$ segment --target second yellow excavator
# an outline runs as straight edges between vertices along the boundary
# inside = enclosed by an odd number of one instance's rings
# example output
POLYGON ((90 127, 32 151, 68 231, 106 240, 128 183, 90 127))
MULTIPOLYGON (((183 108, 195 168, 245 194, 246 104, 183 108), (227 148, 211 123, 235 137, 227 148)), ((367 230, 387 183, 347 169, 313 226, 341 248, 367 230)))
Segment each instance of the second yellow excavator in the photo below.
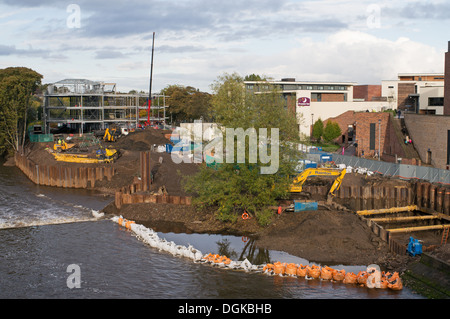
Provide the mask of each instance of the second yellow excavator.
POLYGON ((296 176, 291 185, 289 191, 292 193, 298 193, 302 192, 303 185, 309 176, 337 176, 332 185, 329 191, 328 195, 335 196, 334 192, 339 188, 346 173, 346 169, 321 168, 307 168, 297 176, 296 176))

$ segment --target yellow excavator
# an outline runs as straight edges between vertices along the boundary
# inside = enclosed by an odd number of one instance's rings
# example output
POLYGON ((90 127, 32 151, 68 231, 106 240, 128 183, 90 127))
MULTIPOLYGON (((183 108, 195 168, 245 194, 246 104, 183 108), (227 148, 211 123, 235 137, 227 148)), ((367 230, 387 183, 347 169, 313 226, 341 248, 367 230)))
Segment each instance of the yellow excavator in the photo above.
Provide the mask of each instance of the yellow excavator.
POLYGON ((103 137, 103 140, 107 142, 116 142, 116 128, 110 128, 112 129, 107 128, 103 137))
POLYGON ((63 151, 65 151, 75 146, 75 144, 70 144, 66 143, 63 139, 58 139, 58 140, 55 144, 54 142, 53 150, 59 153, 63 151))
POLYGON ((335 196, 334 192, 339 188, 346 173, 346 169, 321 168, 308 168, 301 173, 297 176, 296 176, 291 185, 289 191, 292 193, 298 193, 302 192, 302 186, 309 176, 337 176, 332 185, 329 191, 328 195, 335 196))

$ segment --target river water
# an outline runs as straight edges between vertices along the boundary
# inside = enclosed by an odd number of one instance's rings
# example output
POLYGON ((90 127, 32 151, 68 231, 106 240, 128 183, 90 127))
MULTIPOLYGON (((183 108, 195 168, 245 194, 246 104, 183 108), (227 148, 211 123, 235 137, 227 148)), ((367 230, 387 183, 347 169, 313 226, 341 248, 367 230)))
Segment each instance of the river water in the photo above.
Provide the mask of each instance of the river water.
MULTIPOLYGON (((98 218, 97 212, 113 199, 85 190, 62 189, 33 185, 17 168, 0 166, 0 298, 108 298, 197 299, 239 299, 243 298, 258 299, 318 299, 327 298, 350 299, 402 299, 423 298, 406 288, 399 292, 389 290, 371 289, 333 282, 290 277, 269 276, 258 273, 222 269, 171 255, 149 247, 128 231, 106 218, 98 218), (73 286, 75 273, 80 280, 78 286, 73 286)), ((159 236, 180 245, 190 244, 204 253, 226 254, 234 260, 246 258, 254 264, 279 261, 308 264, 306 260, 281 252, 258 249, 246 238, 230 236, 176 233, 155 229, 159 236)), ((356 272, 366 269, 364 265, 355 266, 329 265, 336 268, 356 272)))

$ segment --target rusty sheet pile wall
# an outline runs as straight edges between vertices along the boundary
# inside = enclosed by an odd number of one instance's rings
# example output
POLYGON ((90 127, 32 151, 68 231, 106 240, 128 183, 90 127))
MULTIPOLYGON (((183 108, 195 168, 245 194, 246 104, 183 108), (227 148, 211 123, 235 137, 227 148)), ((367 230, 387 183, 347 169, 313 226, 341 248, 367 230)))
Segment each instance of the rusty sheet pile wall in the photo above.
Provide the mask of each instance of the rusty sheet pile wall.
POLYGON ((185 196, 163 195, 147 193, 143 193, 142 182, 136 182, 131 185, 124 187, 119 191, 115 193, 115 206, 119 209, 125 204, 152 203, 163 203, 183 205, 191 205, 191 197, 185 196))
POLYGON ((38 185, 53 186, 67 188, 86 188, 95 186, 96 181, 101 181, 105 178, 110 182, 116 171, 111 167, 77 167, 63 166, 41 165, 36 164, 25 156, 17 153, 15 155, 15 165, 33 182, 38 185))
POLYGON ((122 188, 122 189, 115 193, 115 206, 119 209, 125 204, 150 203, 166 203, 184 205, 191 205, 191 197, 185 196, 177 196, 165 194, 154 194, 148 193, 152 182, 150 164, 150 152, 140 152, 140 179, 135 178, 133 184, 122 188))
MULTIPOLYGON (((398 207, 413 205, 417 205, 421 210, 438 213, 446 215, 450 215, 450 188, 445 186, 441 186, 426 182, 413 182, 410 187, 402 186, 385 186, 381 185, 377 186, 341 186, 336 192, 335 200, 340 204, 344 205, 353 211, 398 207)), ((329 187, 325 186, 305 186, 303 190, 313 195, 326 196, 329 187)))

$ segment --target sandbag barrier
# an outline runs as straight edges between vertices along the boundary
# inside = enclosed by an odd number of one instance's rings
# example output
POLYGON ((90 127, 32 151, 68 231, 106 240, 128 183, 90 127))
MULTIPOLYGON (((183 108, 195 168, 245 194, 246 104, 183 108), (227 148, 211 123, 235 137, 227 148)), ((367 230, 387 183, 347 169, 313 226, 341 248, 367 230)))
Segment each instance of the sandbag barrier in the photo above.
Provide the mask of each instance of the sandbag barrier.
POLYGON ((300 265, 293 263, 282 263, 278 261, 272 264, 254 265, 247 259, 240 261, 234 261, 227 257, 212 253, 204 254, 199 250, 190 245, 186 246, 176 244, 172 241, 168 241, 159 237, 155 231, 142 225, 126 219, 121 216, 115 216, 111 220, 131 231, 135 234, 137 238, 152 247, 170 253, 174 256, 179 257, 186 257, 198 263, 205 263, 225 269, 243 270, 247 272, 257 272, 272 276, 288 276, 302 278, 309 280, 328 280, 334 282, 339 282, 345 284, 354 284, 362 287, 398 290, 403 289, 402 281, 397 272, 391 273, 380 272, 375 265, 370 265, 366 271, 360 271, 357 275, 352 272, 347 272, 343 269, 339 270, 326 266, 310 265, 300 265))

